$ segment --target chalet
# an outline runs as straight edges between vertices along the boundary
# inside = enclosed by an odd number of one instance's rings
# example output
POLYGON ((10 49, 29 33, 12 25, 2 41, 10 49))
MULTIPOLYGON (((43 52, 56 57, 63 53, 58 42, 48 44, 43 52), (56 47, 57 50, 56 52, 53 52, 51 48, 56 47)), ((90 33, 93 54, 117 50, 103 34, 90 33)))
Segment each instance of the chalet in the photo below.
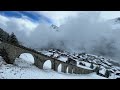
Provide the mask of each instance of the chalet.
POLYGON ((69 59, 65 62, 73 65, 77 65, 77 61, 74 60, 70 58, 67 58, 69 59))

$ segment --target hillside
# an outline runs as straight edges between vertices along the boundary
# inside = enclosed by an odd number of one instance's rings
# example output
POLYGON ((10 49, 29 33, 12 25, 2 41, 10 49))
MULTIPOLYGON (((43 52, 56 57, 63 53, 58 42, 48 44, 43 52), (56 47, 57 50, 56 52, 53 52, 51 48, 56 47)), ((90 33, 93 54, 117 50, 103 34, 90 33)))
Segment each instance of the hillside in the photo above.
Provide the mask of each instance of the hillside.
MULTIPOLYGON (((27 39, 23 37, 26 43, 28 41, 30 44, 35 43, 32 45, 36 47, 34 48, 31 44, 30 48, 34 49, 40 52, 45 55, 52 57, 67 63, 69 64, 73 64, 79 67, 96 71, 90 74, 69 74, 68 72, 68 68, 66 69, 67 73, 62 73, 61 70, 61 63, 58 67, 58 72, 53 71, 51 68, 51 61, 47 60, 44 65, 43 69, 41 69, 37 68, 34 64, 34 58, 31 54, 27 53, 22 54, 18 59, 17 57, 14 64, 8 64, 4 61, 2 57, 0 55, 0 79, 115 79, 120 78, 120 63, 115 60, 114 60, 113 56, 117 58, 119 61, 119 40, 117 36, 118 35, 119 37, 120 22, 120 18, 116 18, 108 21, 112 26, 112 30, 111 28, 112 34, 115 33, 113 37, 111 38, 109 36, 104 39, 104 37, 100 39, 96 39, 96 42, 92 41, 91 43, 96 45, 96 47, 94 46, 96 52, 88 54, 89 53, 84 50, 83 51, 81 50, 85 48, 83 47, 88 44, 89 47, 89 45, 90 44, 86 43, 80 46, 82 43, 80 40, 83 33, 83 37, 82 38, 84 43, 85 36, 86 35, 88 35, 90 39, 94 34, 91 33, 90 36, 86 33, 87 31, 79 33, 80 29, 76 29, 76 33, 72 32, 73 29, 74 31, 74 28, 70 28, 66 29, 67 31, 65 35, 64 34, 64 30, 60 29, 55 25, 51 25, 50 30, 48 29, 42 31, 38 30, 35 29, 32 33, 33 36, 27 38, 27 39), (73 46, 74 51, 68 52, 67 51, 67 50, 72 48, 73 46), (77 53, 77 50, 82 52, 77 53), (56 36, 60 34, 59 38, 56 36), (73 35, 78 37, 74 38, 73 35), (114 42, 114 41, 118 41, 118 43, 114 42), (108 59, 107 56, 111 56, 108 59), (68 38, 66 39, 64 41, 64 38, 68 38), (71 33, 69 30, 71 29, 71 33), (61 30, 62 32, 58 31, 61 30), (53 36, 55 35, 56 37, 53 36), (41 36, 43 37, 38 37, 41 36), (68 49, 66 48, 69 47, 68 49), (52 48, 54 49, 49 49, 52 48), (87 53, 82 53, 85 52, 87 53)), ((14 38, 8 39, 9 35, 8 33, 3 31, 4 30, 0 29, 0 39, 11 42, 12 39, 14 38)), ((28 46, 24 42, 25 46, 29 47, 29 43, 28 46)), ((101 31, 97 34, 99 35, 102 31, 101 31)), ((73 25, 71 23, 69 27, 73 25)), ((106 31, 109 28, 105 28, 106 31)), ((85 29, 86 31, 86 25, 85 27, 84 31, 85 29)), ((106 33, 105 37, 107 35, 107 31, 106 33)), ((1 51, 1 53, 5 50, 1 51)), ((98 24, 102 25, 99 23, 98 23, 98 24)), ((103 27, 101 30, 103 29, 104 31, 103 27)), ((95 38, 94 35, 93 38, 95 38)), ((92 47, 89 48, 92 49, 92 47)), ((96 33, 95 36, 97 35, 96 33)))
MULTIPOLYGON (((29 54, 25 53, 20 56, 20 57, 16 59, 15 63, 13 65, 9 64, 6 64, 4 60, 3 60, 1 56, 0 59, 0 78, 3 79, 107 79, 107 78, 96 74, 95 72, 90 74, 76 74, 62 73, 61 70, 61 66, 58 67, 58 72, 56 72, 52 70, 51 69, 51 62, 49 60, 45 62, 43 70, 42 70, 38 68, 33 64, 34 62, 34 58, 29 54)), ((77 58, 77 54, 68 54, 67 52, 63 52, 58 50, 51 50, 53 49, 49 50, 45 51, 45 50, 39 52, 45 53, 43 54, 47 55, 51 56, 54 52, 53 58, 54 56, 54 58, 59 56, 59 58, 57 59, 64 61, 64 62, 66 61, 68 57, 74 58, 77 62, 77 64, 80 68, 81 67, 89 69, 92 69, 88 67, 90 67, 90 61, 94 62, 94 63, 98 64, 97 59, 91 60, 89 59, 88 61, 82 60, 80 60, 80 58, 77 58), (81 65, 79 65, 79 61, 80 62, 85 64, 85 66, 81 65)), ((106 68, 110 68, 108 69, 115 71, 113 70, 117 70, 114 72, 118 72, 119 71, 117 67, 116 66, 112 66, 111 64, 107 62, 107 60, 101 59, 103 61, 98 62, 100 63, 101 62, 101 66, 103 66, 100 72, 104 74, 106 68), (105 63, 106 62, 106 65, 105 63)), ((120 76, 114 74, 110 74, 112 75, 108 78, 110 79, 114 79, 120 76)), ((80 55, 81 58, 82 59, 88 58, 88 56, 86 55, 89 55, 90 58, 90 54, 85 54, 85 55, 81 57, 80 55), (85 56, 87 57, 84 57, 85 56)), ((96 57, 93 55, 91 55, 92 57, 96 57)), ((96 66, 95 64, 93 65, 96 66)))
POLYGON ((67 58, 71 58, 71 59, 76 61, 77 63, 76 65, 79 67, 90 69, 95 69, 97 66, 100 67, 99 73, 101 73, 98 75, 105 77, 106 70, 108 70, 110 73, 110 77, 114 77, 112 76, 116 75, 116 77, 120 77, 120 70, 119 63, 114 61, 115 60, 105 58, 105 57, 93 55, 91 54, 81 53, 77 54, 79 53, 72 53, 74 54, 67 52, 58 50, 50 49, 51 50, 46 50, 40 51, 44 54, 50 56, 54 58, 58 58, 57 59, 65 62, 69 59, 67 58), (93 68, 91 68, 91 63, 93 64, 93 68))
POLYGON ((15 65, 6 64, 2 58, 1 56, 0 59, 0 79, 106 79, 106 78, 99 76, 94 73, 88 74, 89 75, 80 74, 82 75, 68 74, 68 73, 66 74, 59 71, 60 72, 56 72, 50 69, 50 63, 48 60, 44 66, 44 70, 39 69, 34 65, 33 64, 33 60, 31 60, 31 56, 28 54, 25 54, 21 56, 21 58, 15 60, 17 61, 13 64, 15 65), (27 55, 27 57, 25 56, 27 55))

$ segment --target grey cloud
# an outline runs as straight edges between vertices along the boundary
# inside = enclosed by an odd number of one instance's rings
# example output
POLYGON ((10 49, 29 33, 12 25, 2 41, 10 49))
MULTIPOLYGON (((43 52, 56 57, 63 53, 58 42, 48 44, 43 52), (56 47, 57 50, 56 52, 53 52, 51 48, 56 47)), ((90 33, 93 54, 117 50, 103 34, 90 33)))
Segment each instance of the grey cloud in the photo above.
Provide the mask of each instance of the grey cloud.
MULTIPOLYGON (((57 31, 50 29, 50 26, 44 23, 39 23, 36 28, 31 28, 33 29, 28 37, 27 34, 25 31, 26 30, 16 30, 23 26, 20 25, 20 26, 14 22, 8 22, 6 26, 0 23, 0 26, 5 28, 7 30, 12 30, 12 32, 16 32, 15 33, 20 40, 26 45, 33 48, 56 48, 65 50, 73 52, 83 52, 90 53, 98 55, 103 55, 107 57, 113 58, 119 60, 120 46, 120 41, 119 36, 120 32, 119 28, 117 31, 113 29, 109 23, 104 21, 100 21, 100 13, 98 12, 85 12, 87 13, 80 14, 76 17, 71 17, 67 18, 67 19, 66 23, 65 23, 59 27, 59 30, 57 31)), ((22 29, 30 29, 28 28, 22 27, 24 28, 22 29)))

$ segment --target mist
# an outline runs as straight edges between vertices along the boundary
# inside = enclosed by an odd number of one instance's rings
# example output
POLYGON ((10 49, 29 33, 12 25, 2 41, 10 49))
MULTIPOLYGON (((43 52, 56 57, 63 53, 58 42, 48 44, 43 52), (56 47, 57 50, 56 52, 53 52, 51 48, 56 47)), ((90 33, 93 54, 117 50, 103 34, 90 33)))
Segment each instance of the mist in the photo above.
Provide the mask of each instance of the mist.
MULTIPOLYGON (((29 47, 40 49, 44 48, 47 49, 52 48, 59 49, 71 52, 75 52, 79 53, 84 52, 91 54, 100 55, 104 56, 108 58, 111 58, 115 60, 119 61, 120 55, 119 56, 120 50, 120 38, 119 40, 120 29, 113 29, 111 23, 108 22, 103 20, 100 16, 100 12, 91 11, 87 12, 80 13, 75 17, 71 17, 65 18, 65 22, 61 25, 59 27, 58 31, 51 29, 49 25, 45 23, 33 24, 27 26, 31 26, 31 25, 35 26, 29 29, 28 27, 23 27, 23 25, 20 25, 13 22, 13 24, 9 23, 7 23, 7 27, 6 30, 11 33, 10 28, 15 29, 11 31, 15 33, 19 40, 21 42, 25 45, 29 47), (20 30, 16 30, 20 28, 17 27, 22 27, 22 29, 20 30), (31 30, 29 32, 29 34, 27 30, 31 30)), ((1 26, 4 28, 6 27, 2 24, 1 26)))
POLYGON ((62 38, 67 50, 70 50, 72 52, 84 52, 92 54, 105 56, 105 57, 114 59, 119 61, 120 55, 119 57, 120 49, 120 41, 119 37, 120 31, 119 29, 113 29, 111 23, 108 22, 103 20, 100 16, 100 12, 87 12, 82 14, 75 18, 70 18, 65 24, 60 27, 61 31, 63 31, 64 35, 62 38))
POLYGON ((100 16, 100 12, 86 12, 84 13, 80 14, 76 17, 72 17, 66 18, 66 22, 62 25, 59 28, 58 32, 54 30, 51 30, 49 26, 45 25, 39 25, 33 32, 30 37, 30 39, 33 43, 33 46, 36 48, 54 48, 68 51, 74 53, 72 52, 77 52, 79 53, 84 52, 92 54, 105 56, 105 57, 114 59, 119 60, 120 56, 119 58, 120 49, 119 42, 120 42, 119 37, 120 30, 113 30, 111 24, 103 20, 102 19, 100 16))

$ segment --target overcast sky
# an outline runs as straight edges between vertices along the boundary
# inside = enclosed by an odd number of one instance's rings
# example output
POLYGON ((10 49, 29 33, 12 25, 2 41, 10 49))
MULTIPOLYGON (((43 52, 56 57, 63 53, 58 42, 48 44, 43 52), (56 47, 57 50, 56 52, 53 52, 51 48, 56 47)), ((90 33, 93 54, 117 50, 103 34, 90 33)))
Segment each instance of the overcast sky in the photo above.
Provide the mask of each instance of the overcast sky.
POLYGON ((83 15, 80 13, 86 13, 90 12, 92 15, 92 12, 93 12, 93 16, 95 16, 94 13, 98 16, 101 15, 99 16, 106 20, 108 19, 112 19, 120 16, 120 11, 5 11, 0 11, 0 27, 4 29, 4 30, 8 30, 6 31, 10 33, 13 32, 18 33, 18 31, 24 31, 21 33, 26 33, 28 36, 31 31, 32 31, 41 24, 43 26, 42 24, 44 23, 49 25, 54 24, 58 26, 62 25, 63 24, 69 20, 71 18, 77 18, 81 15, 83 15), (100 15, 98 15, 94 12, 96 12, 100 15))
MULTIPOLYGON (((91 18, 92 15, 95 20, 97 15, 98 16, 99 16, 106 20, 108 19, 112 19, 120 16, 120 11, 0 11, 0 28, 2 28, 8 32, 10 33, 13 32, 16 34, 17 34, 18 37, 22 38, 22 36, 20 36, 25 34, 25 35, 29 36, 29 34, 35 30, 36 30, 37 33, 41 28, 42 30, 46 29, 42 27, 48 27, 44 24, 51 26, 49 25, 54 24, 58 26, 59 26, 63 24, 69 20, 69 19, 74 18, 79 18, 82 13, 90 13, 88 14, 91 18), (21 33, 23 34, 19 34, 20 33, 21 33), (39 30, 38 29, 39 26, 39 30), (98 13, 95 13, 96 12, 98 13), (37 27, 37 30, 36 29, 37 27)), ((24 40, 24 37, 23 38, 24 40)))
POLYGON ((19 41, 23 42, 25 46, 26 45, 35 48, 49 48, 53 47, 60 48, 73 51, 73 52, 84 50, 82 51, 87 50, 88 53, 92 51, 93 51, 94 47, 97 46, 99 47, 99 42, 101 46, 101 42, 99 41, 106 39, 106 40, 102 45, 106 47, 102 47, 102 51, 106 51, 105 52, 108 56, 110 51, 110 55, 111 57, 111 52, 115 54, 113 55, 118 55, 118 57, 120 57, 119 55, 120 51, 120 41, 119 37, 120 33, 120 30, 114 31, 113 30, 109 24, 108 22, 101 21, 115 18, 120 17, 120 12, 116 11, 90 11, 0 11, 0 28, 1 28, 9 33, 10 33, 14 32, 17 37, 19 41), (60 26, 58 32, 54 31, 56 30, 51 30, 50 25, 52 24, 56 24, 54 25, 60 26), (115 40, 116 41, 115 45, 111 46, 114 48, 118 48, 113 50, 111 47, 110 49, 105 45, 110 44, 108 43, 115 40), (115 51, 118 50, 119 50, 119 51, 115 51))
MULTIPOLYGON (((41 13, 41 11, 37 13, 42 14, 47 17, 51 19, 52 21, 53 19, 53 22, 59 26, 60 24, 64 22, 65 18, 72 16, 74 17, 78 15, 78 13, 84 12, 82 11, 42 11, 41 13)), ((101 11, 101 17, 105 19, 112 19, 118 17, 120 17, 120 11, 101 11)))
MULTIPOLYGON (((28 19, 32 21, 32 22, 36 21, 37 22, 39 21, 40 23, 41 20, 46 22, 48 23, 52 23, 57 25, 58 26, 65 22, 65 19, 69 17, 75 17, 79 14, 78 13, 84 12, 82 11, 1 11, 0 14, 7 17, 13 17, 20 18, 21 16, 24 17, 30 17, 26 19, 28 19)), ((120 11, 101 11, 101 17, 105 19, 110 19, 115 18, 120 16, 120 11)))
POLYGON ((118 17, 120 17, 120 11, 102 11, 101 14, 102 17, 106 19, 110 19, 118 17))

